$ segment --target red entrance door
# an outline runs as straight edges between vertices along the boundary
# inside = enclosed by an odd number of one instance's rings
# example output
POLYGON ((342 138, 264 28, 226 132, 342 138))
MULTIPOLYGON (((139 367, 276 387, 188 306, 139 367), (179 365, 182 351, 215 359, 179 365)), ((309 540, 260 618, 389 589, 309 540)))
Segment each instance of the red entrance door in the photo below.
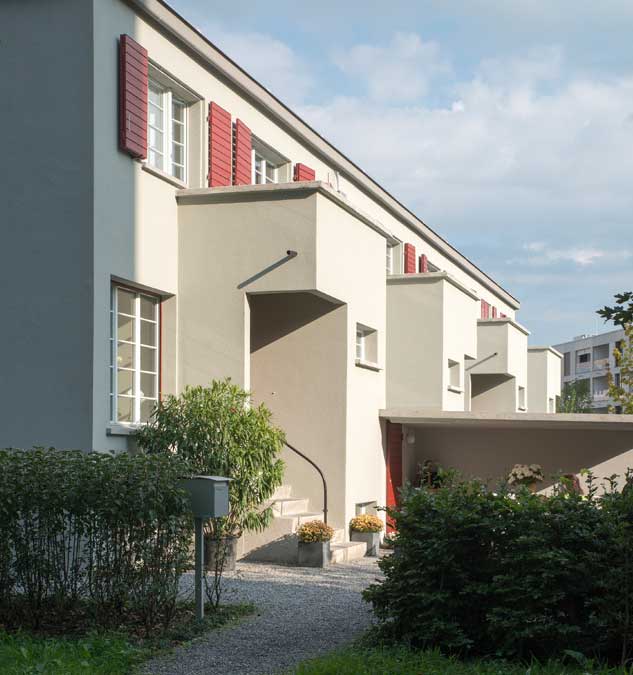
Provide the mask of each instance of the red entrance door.
MULTIPOLYGON (((402 444, 402 425, 387 422, 386 435, 386 487, 387 507, 394 508, 397 506, 398 493, 402 485, 403 469, 402 444)), ((387 532, 393 532, 394 528, 391 519, 387 518, 387 532)))

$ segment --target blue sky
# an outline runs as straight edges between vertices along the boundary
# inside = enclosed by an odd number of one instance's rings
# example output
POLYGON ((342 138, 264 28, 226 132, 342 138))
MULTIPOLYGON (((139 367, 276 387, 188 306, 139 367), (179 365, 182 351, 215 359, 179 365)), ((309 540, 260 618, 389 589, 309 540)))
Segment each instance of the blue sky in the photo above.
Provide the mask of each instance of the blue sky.
POLYGON ((531 344, 560 343, 578 334, 609 329, 594 313, 616 293, 633 287, 633 1, 605 0, 600 3, 577 0, 447 0, 408 2, 360 2, 234 1, 170 0, 173 7, 333 143, 522 302, 519 319, 531 329, 531 344))

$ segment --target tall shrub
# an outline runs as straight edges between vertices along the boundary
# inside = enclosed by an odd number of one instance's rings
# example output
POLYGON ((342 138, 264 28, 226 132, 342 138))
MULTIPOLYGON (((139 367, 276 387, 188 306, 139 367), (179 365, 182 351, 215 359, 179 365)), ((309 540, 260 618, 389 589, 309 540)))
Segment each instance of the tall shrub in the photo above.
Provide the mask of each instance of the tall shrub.
POLYGON ((160 622, 168 623, 174 611, 179 579, 188 566, 192 520, 187 497, 177 484, 183 468, 176 462, 166 457, 36 449, 0 451, 0 623, 22 623, 36 626, 49 614, 62 616, 87 605, 100 623, 115 622, 126 614, 135 614, 148 629, 160 622))
POLYGON ((436 492, 424 488, 403 490, 400 509, 389 512, 397 527, 395 553, 379 563, 385 574, 384 581, 371 586, 365 593, 378 619, 380 633, 386 639, 422 647, 438 647, 446 651, 528 658, 561 656, 565 650, 575 650, 589 655, 626 661, 631 654, 633 610, 633 487, 619 492, 614 478, 600 498, 590 477, 588 495, 584 496, 563 487, 547 498, 522 489, 511 495, 502 489, 493 493, 477 481, 447 481, 436 492))

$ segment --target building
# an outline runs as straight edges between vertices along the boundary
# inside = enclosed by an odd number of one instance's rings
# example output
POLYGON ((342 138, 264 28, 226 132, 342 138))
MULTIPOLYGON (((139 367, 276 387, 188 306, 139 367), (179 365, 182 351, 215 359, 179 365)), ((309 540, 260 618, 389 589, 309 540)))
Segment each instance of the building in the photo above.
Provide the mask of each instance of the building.
MULTIPOLYGON (((160 396, 225 376, 251 390, 256 400, 266 402, 293 445, 318 464, 328 481, 330 522, 343 533, 351 516, 395 500, 399 486, 414 479, 425 458, 491 478, 501 476, 517 461, 542 461, 547 470, 575 470, 583 442, 591 454, 604 427, 613 428, 609 450, 633 447, 627 420, 563 419, 551 414, 559 386, 560 356, 548 347, 528 351, 528 330, 517 321, 518 300, 404 206, 160 0, 60 0, 56 2, 7 2, 0 4, 5 103, 0 112, 5 134, 1 284, 5 291, 0 339, 0 447, 37 445, 122 451, 132 448, 134 429, 145 421, 160 396)), ((323 506, 320 478, 302 458, 287 449, 286 489, 277 504, 279 518, 267 534, 244 542, 244 551, 282 538, 323 506)))
MULTIPOLYGON (((608 373, 611 372, 618 387, 619 385, 620 371, 613 354, 615 348, 619 348, 621 342, 624 338, 624 330, 620 328, 599 334, 577 336, 573 340, 557 345, 556 349, 563 353, 562 385, 578 380, 587 380, 591 397, 591 410, 595 413, 607 413, 613 403, 608 394, 608 373)), ((615 412, 620 412, 621 406, 614 406, 615 412)))

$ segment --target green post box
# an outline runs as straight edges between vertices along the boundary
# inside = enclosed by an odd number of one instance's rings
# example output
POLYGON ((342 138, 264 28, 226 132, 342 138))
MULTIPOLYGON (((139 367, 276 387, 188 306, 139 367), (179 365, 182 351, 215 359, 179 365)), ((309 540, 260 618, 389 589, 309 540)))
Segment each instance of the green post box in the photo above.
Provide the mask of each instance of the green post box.
POLYGON ((195 595, 196 617, 201 620, 204 616, 204 579, 203 575, 204 553, 204 533, 203 528, 204 520, 211 518, 218 518, 228 515, 229 509, 229 483, 231 479, 226 477, 201 475, 181 480, 181 487, 188 492, 194 517, 195 553, 195 595))
POLYGON ((222 517, 228 515, 229 505, 229 478, 216 476, 207 476, 201 475, 182 480, 182 487, 189 493, 191 506, 195 518, 200 518, 204 519, 222 517))

